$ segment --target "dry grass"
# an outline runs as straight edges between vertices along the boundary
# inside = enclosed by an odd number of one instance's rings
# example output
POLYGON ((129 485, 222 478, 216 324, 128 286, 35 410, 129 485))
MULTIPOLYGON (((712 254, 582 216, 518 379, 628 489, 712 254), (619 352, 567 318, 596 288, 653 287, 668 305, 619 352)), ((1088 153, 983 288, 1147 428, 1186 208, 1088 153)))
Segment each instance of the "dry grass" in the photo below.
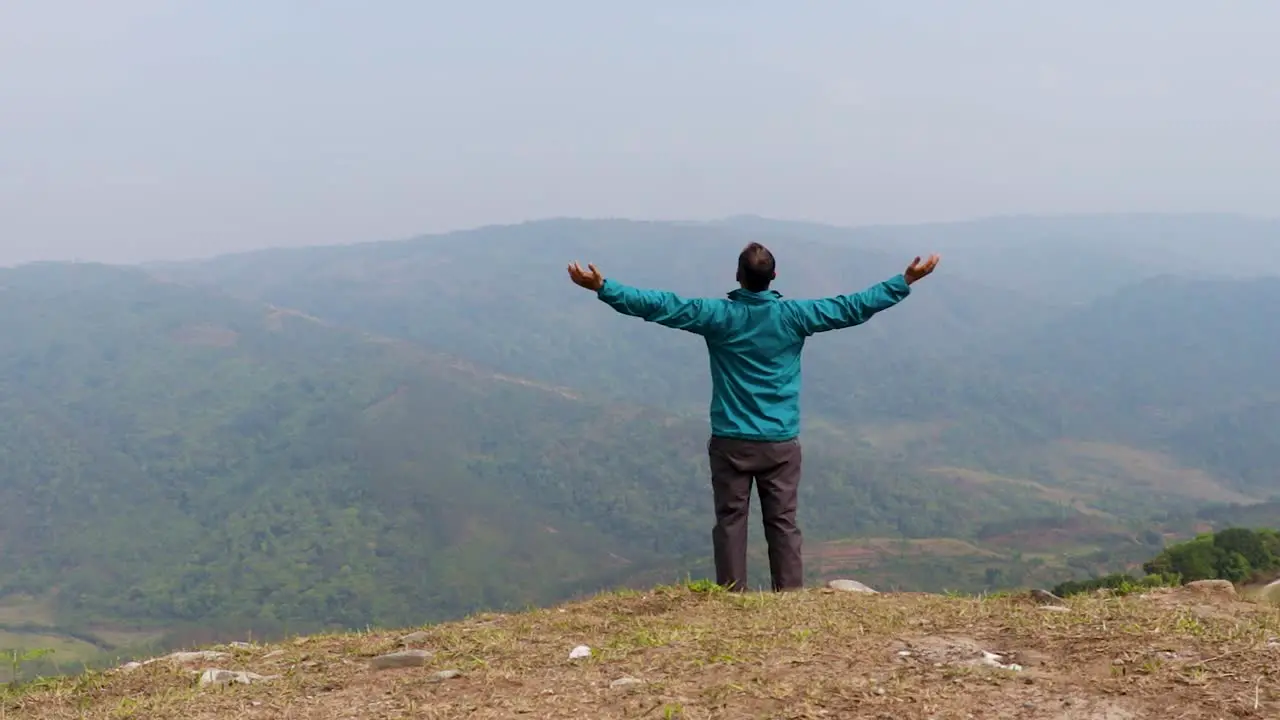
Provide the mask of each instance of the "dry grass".
POLYGON ((1184 590, 1121 598, 1072 599, 1067 612, 1046 611, 1018 598, 952 598, 919 594, 867 596, 826 591, 739 595, 668 587, 645 593, 608 594, 574 605, 507 616, 485 616, 425 629, 426 639, 414 645, 436 652, 426 667, 383 671, 370 670, 367 659, 399 648, 399 632, 376 632, 308 638, 240 651, 216 666, 282 676, 260 685, 198 688, 193 669, 156 663, 137 670, 61 680, 15 692, 0 701, 3 718, 137 718, 199 720, 210 718, 569 718, 1061 718, 1272 718, 1280 716, 1280 615, 1277 610, 1184 590), (1005 670, 966 664, 983 650, 1000 653, 1023 669, 1005 670), (570 662, 569 651, 581 643, 596 650, 591 659, 570 662), (442 669, 458 669, 461 677, 432 683, 431 674, 442 669), (610 688, 622 676, 642 679, 645 684, 610 688))

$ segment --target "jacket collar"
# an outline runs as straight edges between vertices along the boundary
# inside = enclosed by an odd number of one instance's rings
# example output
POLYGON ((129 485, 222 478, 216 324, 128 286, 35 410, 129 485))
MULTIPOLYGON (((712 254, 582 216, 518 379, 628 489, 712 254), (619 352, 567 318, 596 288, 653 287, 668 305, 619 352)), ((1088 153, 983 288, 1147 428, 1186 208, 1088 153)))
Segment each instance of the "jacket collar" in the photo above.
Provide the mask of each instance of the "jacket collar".
POLYGON ((763 304, 776 301, 782 297, 781 293, 775 290, 771 289, 760 292, 753 292, 740 287, 726 294, 729 298, 735 301, 751 304, 763 304))

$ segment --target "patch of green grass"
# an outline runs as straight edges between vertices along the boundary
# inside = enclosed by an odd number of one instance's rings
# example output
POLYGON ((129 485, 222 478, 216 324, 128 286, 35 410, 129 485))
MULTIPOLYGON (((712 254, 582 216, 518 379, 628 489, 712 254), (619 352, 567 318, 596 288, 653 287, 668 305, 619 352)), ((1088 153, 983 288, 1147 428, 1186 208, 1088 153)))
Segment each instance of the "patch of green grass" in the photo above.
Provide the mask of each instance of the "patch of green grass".
POLYGON ((687 580, 684 584, 686 588, 692 592, 702 594, 715 594, 727 592, 726 588, 708 579, 700 579, 696 580, 687 580))

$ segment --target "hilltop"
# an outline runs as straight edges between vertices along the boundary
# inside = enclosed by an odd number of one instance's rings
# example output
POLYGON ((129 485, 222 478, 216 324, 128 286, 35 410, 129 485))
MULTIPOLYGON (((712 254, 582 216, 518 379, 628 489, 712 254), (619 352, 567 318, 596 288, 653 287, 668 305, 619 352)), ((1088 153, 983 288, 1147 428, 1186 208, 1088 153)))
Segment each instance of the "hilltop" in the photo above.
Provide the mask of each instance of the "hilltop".
POLYGON ((574 604, 510 615, 483 614, 457 622, 408 630, 302 637, 276 645, 237 644, 102 673, 37 683, 1 696, 0 714, 13 719, 112 718, 182 719, 307 717, 314 720, 466 717, 723 718, 787 717, 992 718, 1119 720, 1164 716, 1175 707, 1180 718, 1273 717, 1280 711, 1280 688, 1275 668, 1280 656, 1280 612, 1239 600, 1228 583, 1213 582, 1120 597, 1090 595, 1041 606, 1026 596, 972 597, 809 590, 791 594, 730 594, 699 584, 600 595, 574 604), (375 659, 407 648, 418 651, 394 668, 380 670, 375 659), (569 657, 579 644, 592 648, 588 658, 569 657), (239 671, 248 684, 229 681, 239 671))

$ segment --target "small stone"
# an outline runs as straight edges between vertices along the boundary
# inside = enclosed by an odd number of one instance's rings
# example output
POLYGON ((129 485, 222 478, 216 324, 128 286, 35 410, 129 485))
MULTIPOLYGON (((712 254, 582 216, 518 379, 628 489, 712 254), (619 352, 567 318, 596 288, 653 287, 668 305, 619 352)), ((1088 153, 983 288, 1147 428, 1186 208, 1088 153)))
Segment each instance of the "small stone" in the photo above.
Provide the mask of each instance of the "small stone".
POLYGON ((590 647, 583 645, 581 645, 576 647, 570 652, 569 657, 570 660, 574 660, 588 658, 593 654, 590 647))
POLYGON ((229 647, 233 649, 240 650, 251 650, 255 647, 247 642, 237 641, 229 643, 229 647))
POLYGON ((138 662, 134 661, 135 662, 129 662, 123 665, 118 668, 120 672, 131 672, 143 666, 143 663, 138 662))
POLYGON ((628 687, 641 685, 645 684, 644 681, 633 677, 623 677, 610 682, 610 688, 617 689, 628 687))
POLYGON ((293 640, 293 645, 298 646, 304 645, 309 642, 309 637, 300 637, 293 640))
POLYGON ((1022 666, 1015 663, 1005 664, 1004 659, 1002 655, 986 651, 982 651, 982 658, 976 661, 977 664, 984 665, 991 667, 1018 672, 1022 670, 1022 666))
POLYGON ((1040 589, 1032 589, 1029 594, 1032 600, 1038 603, 1046 605, 1062 605, 1063 599, 1046 590, 1040 589))
POLYGON ((374 669, 381 670, 424 666, 432 655, 428 652, 423 650, 408 650, 374 657, 370 662, 374 669))
POLYGON ((837 579, 829 582, 828 587, 834 590, 848 592, 852 592, 870 594, 878 594, 876 590, 860 582, 846 579, 837 579))
POLYGON ((229 654, 224 652, 210 651, 193 651, 189 652, 175 652, 158 659, 164 661, 180 663, 186 663, 200 661, 214 661, 230 658, 229 654))
POLYGON ((201 675, 198 683, 202 686, 223 686, 233 684, 249 684, 274 679, 278 676, 264 676, 249 672, 224 670, 220 669, 207 669, 201 675))
POLYGON ((430 638, 429 634, 423 631, 418 631, 406 635, 400 638, 400 643, 407 645, 420 644, 425 642, 430 638))
POLYGON ((435 683, 438 682, 443 682, 455 678, 460 677, 462 673, 458 670, 454 669, 445 669, 437 672, 428 677, 427 681, 435 683))
POLYGON ((1067 613, 1071 612, 1070 608, 1059 605, 1043 605, 1038 608, 1042 612, 1063 613, 1067 613))

